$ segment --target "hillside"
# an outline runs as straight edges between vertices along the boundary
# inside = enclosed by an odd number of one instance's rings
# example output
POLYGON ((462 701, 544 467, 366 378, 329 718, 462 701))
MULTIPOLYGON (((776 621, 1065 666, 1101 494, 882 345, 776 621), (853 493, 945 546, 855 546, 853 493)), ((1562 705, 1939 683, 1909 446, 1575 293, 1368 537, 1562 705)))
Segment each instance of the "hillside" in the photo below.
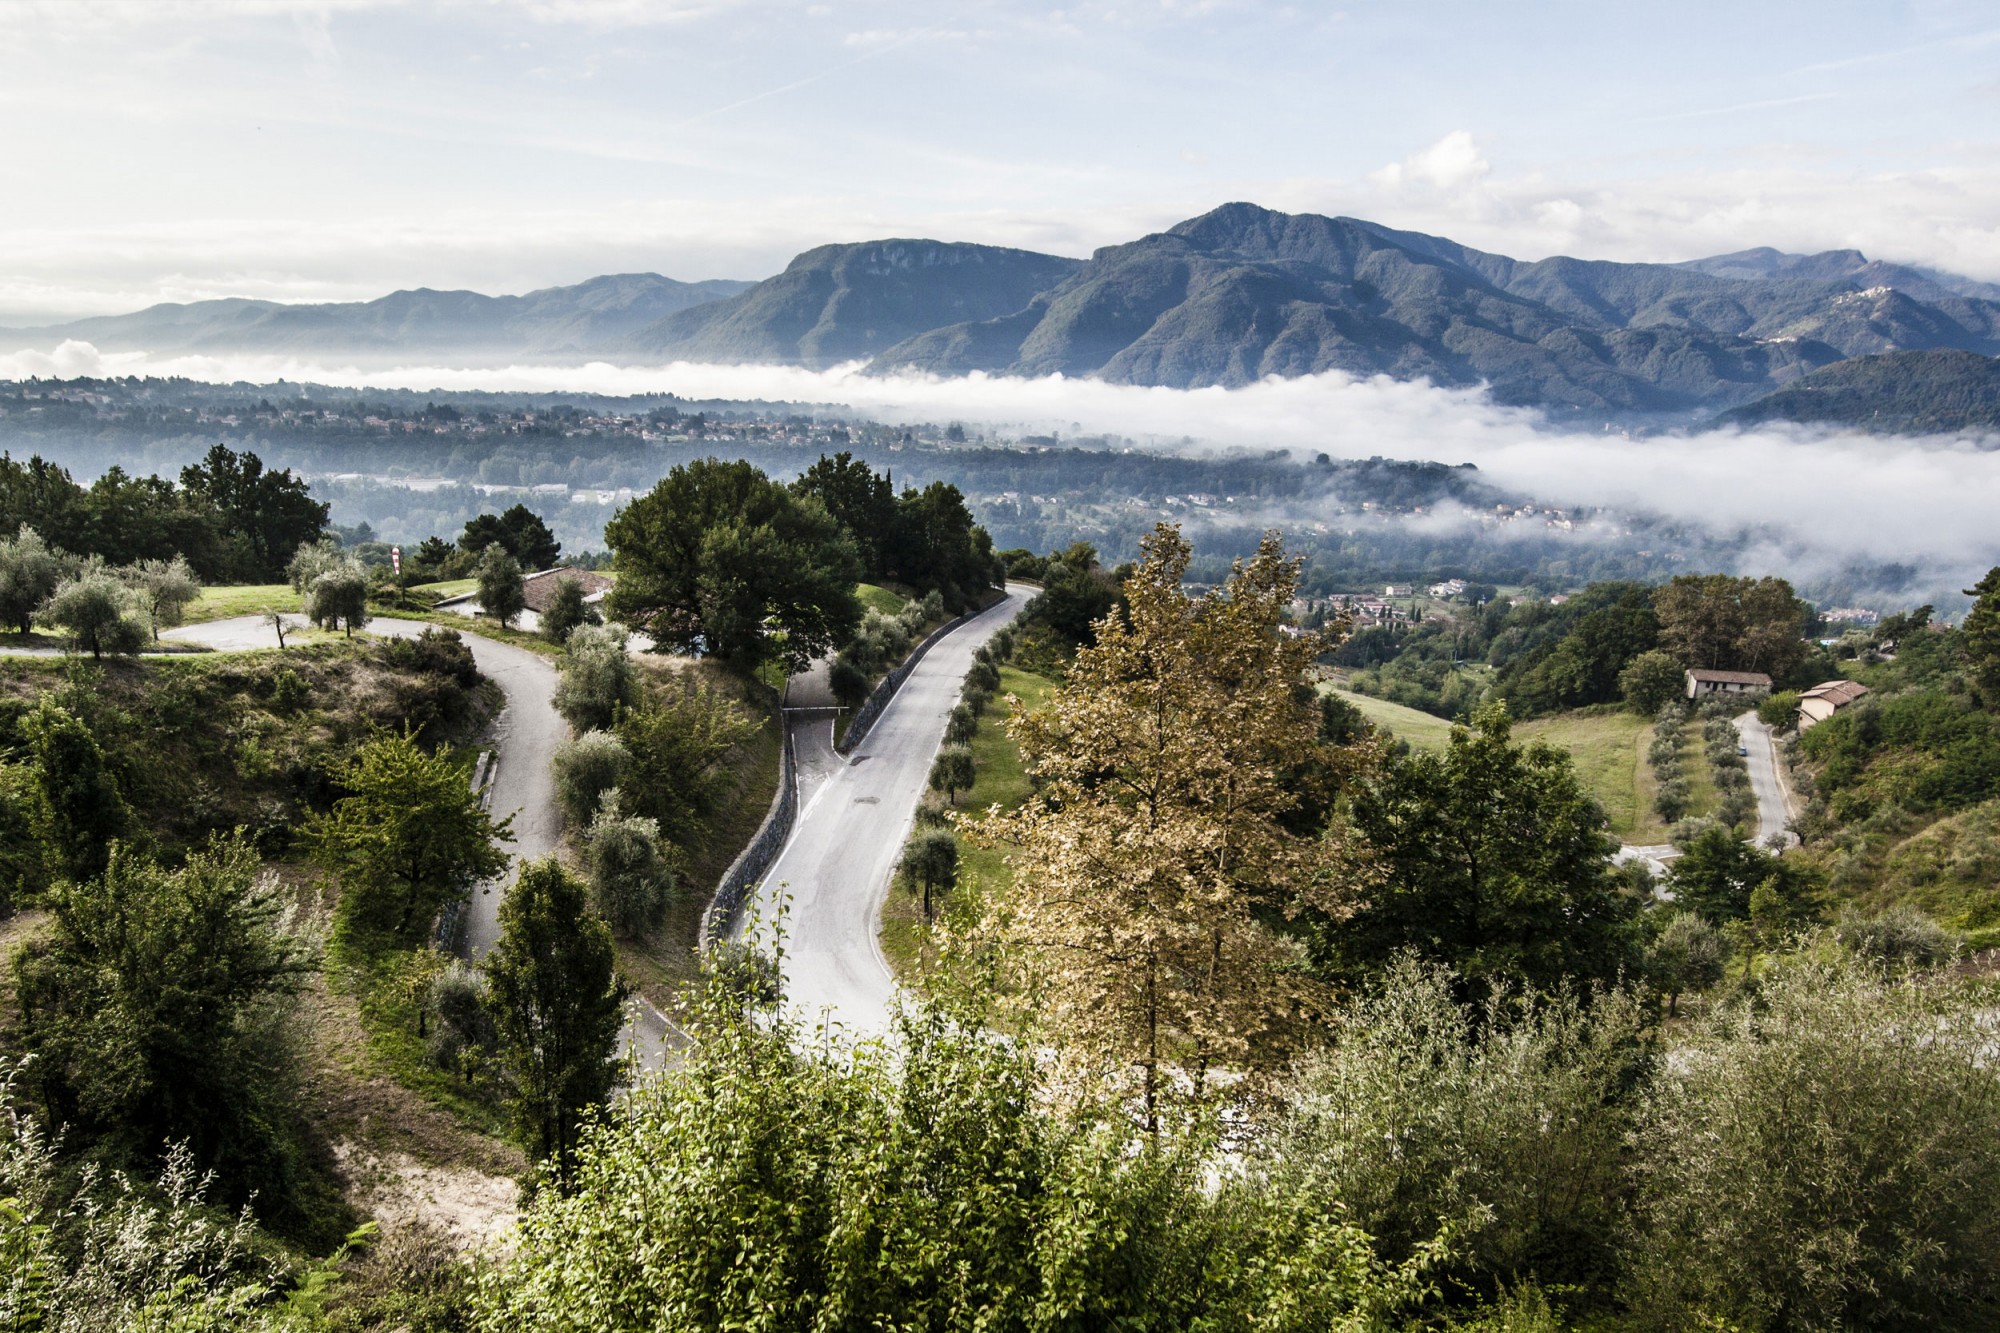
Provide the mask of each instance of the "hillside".
POLYGON ((721 302, 684 310, 641 330, 629 341, 629 351, 704 361, 800 364, 817 368, 874 356, 892 345, 940 325, 985 320, 1019 309, 1077 268, 1077 261, 1020 250, 922 240, 888 240, 860 244, 823 246, 798 256, 782 273, 721 302))
POLYGON ((0 330, 0 341, 51 346, 67 338, 88 341, 104 351, 145 351, 153 353, 292 352, 490 354, 494 353, 579 354, 600 350, 675 312, 735 295, 750 284, 729 279, 687 283, 649 273, 599 276, 572 286, 542 289, 519 296, 488 296, 468 291, 404 290, 368 302, 293 304, 237 299, 159 305, 128 315, 92 318, 44 328, 0 330))
POLYGON ((2000 429, 2000 360, 1966 351, 1934 349, 1853 358, 1825 367, 1725 415, 1724 421, 1745 425, 1785 422, 1842 426, 1889 434, 1913 434, 2000 429))

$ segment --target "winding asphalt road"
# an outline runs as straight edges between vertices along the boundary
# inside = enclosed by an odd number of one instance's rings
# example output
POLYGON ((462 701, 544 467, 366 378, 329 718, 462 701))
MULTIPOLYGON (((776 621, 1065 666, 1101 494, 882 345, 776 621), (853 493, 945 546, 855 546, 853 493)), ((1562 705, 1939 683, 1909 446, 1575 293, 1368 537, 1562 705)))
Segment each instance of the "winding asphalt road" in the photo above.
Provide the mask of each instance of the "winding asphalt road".
MULTIPOLYGON (((569 737, 568 725, 551 705, 558 675, 551 661, 524 649, 461 631, 480 672, 501 687, 507 704, 490 729, 496 761, 490 781, 491 811, 496 820, 513 817, 510 867, 502 878, 482 886, 471 898, 465 925, 465 952, 475 961, 499 940, 498 907, 523 861, 553 854, 562 831, 551 766, 556 749, 569 737)), ((245 616, 174 628, 161 636, 224 650, 277 649, 276 633, 263 617, 245 616)), ((380 617, 369 620, 368 633, 411 640, 432 626, 426 622, 380 617)), ((306 625, 303 617, 287 617, 288 624, 306 625)))
POLYGON ((782 898, 786 901, 785 986, 788 1001, 810 1021, 823 1020, 858 1036, 886 1035, 896 983, 877 943, 881 908, 952 708, 977 649, 1017 615, 1035 589, 1010 584, 1006 597, 935 644, 909 675, 856 751, 842 764, 821 741, 825 722, 795 733, 802 769, 801 809, 791 835, 751 901, 758 919, 757 937, 768 943, 782 898))
POLYGON ((1793 837, 1788 828, 1790 817, 1784 786, 1777 767, 1779 763, 1770 728, 1752 710, 1734 719, 1742 747, 1747 753, 1745 759, 1751 790, 1757 801, 1758 815, 1757 842, 1761 845, 1788 845, 1793 837))

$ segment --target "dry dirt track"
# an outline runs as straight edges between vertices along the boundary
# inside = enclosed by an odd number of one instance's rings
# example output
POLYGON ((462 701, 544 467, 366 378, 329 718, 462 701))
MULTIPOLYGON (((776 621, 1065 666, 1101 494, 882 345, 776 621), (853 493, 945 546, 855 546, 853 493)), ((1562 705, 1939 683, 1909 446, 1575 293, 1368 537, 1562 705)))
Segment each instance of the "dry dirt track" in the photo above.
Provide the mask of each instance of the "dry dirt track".
POLYGON ((830 763, 816 789, 802 792, 803 804, 792 834, 752 900, 766 938, 781 895, 787 900, 784 972, 787 998, 809 1020, 827 1019, 860 1036, 887 1033, 895 983, 877 942, 880 908, 953 707, 976 650, 1017 615, 1034 589, 1010 584, 1005 598, 934 645, 905 681, 868 736, 845 763, 830 763))

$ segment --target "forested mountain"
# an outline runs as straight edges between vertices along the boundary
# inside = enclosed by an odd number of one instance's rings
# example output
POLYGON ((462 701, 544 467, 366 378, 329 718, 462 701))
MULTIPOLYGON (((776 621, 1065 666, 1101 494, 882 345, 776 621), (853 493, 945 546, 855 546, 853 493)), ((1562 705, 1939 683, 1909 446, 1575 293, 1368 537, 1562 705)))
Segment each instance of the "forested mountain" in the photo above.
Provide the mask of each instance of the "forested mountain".
POLYGON ((819 367, 873 357, 892 345, 941 325, 981 321, 1017 311, 1078 268, 1078 261, 1020 250, 922 240, 888 240, 861 244, 822 246, 798 256, 783 272, 725 301, 678 312, 639 332, 629 343, 632 351, 706 361, 787 363, 819 367))
POLYGON ((877 365, 954 373, 977 370, 1100 376, 1117 382, 1172 385, 1245 384, 1267 375, 1297 375, 1332 369, 1462 385, 1488 383, 1500 402, 1609 411, 1669 412, 1736 402, 1842 357, 1904 347, 1996 348, 2000 303, 1946 292, 1930 302, 1812 270, 1795 277, 1775 263, 1770 277, 1720 276, 1685 266, 1592 262, 1560 257, 1529 263, 1351 219, 1288 214, 1232 203, 1159 234, 1102 250, 1065 282, 1018 313, 929 332, 888 351, 877 365))
POLYGON ((1881 433, 1919 434, 1973 430, 2000 430, 2000 359, 1952 349, 1932 349, 1853 358, 1828 366, 1727 414, 1723 420, 1748 425, 1777 421, 1845 426, 1881 433))
POLYGON ((1678 264, 1629 264, 1556 257, 1527 262, 1360 220, 1278 212, 1235 202, 1156 234, 1099 250, 1087 261, 990 246, 904 239, 821 246, 798 256, 782 273, 758 283, 680 283, 654 275, 620 275, 513 297, 419 290, 358 304, 295 306, 240 300, 157 306, 133 315, 0 334, 25 345, 81 337, 106 350, 335 352, 348 355, 577 356, 825 366, 865 359, 877 371, 1087 376, 1140 386, 1229 386, 1331 370, 1488 389, 1502 403, 1605 416, 1704 416, 1757 399, 1813 371, 1848 358, 1914 350, 2000 354, 2000 287, 1925 269, 1869 261, 1855 250, 1793 256, 1765 248, 1678 264))
POLYGON ((242 351, 465 354, 531 352, 550 356, 598 351, 674 312, 733 296, 751 284, 728 279, 686 283, 651 273, 600 276, 572 286, 542 289, 519 296, 488 296, 469 291, 405 290, 368 302, 299 305, 240 299, 158 305, 129 315, 92 318, 47 328, 3 330, 0 337, 43 345, 70 338, 88 341, 104 351, 140 350, 156 354, 242 351))

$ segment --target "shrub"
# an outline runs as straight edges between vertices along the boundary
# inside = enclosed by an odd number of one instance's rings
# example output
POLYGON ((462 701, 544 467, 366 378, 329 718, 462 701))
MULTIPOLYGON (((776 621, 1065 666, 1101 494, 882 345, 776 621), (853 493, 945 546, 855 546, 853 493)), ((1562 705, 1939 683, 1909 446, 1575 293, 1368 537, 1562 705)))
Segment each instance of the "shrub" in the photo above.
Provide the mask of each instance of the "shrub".
POLYGON ((967 687, 984 689, 990 694, 998 692, 1000 685, 1000 677, 998 669, 989 661, 976 661, 965 677, 967 687))
POLYGON ((1989 999, 1940 976, 1887 983, 1854 961, 1795 959, 1765 974, 1755 999, 1717 1011, 1663 1067, 1642 1116, 1637 1142, 1642 1158, 1632 1306, 1658 1324, 1682 1326, 1674 1314, 1700 1312, 1706 1324, 1750 1329, 1943 1328, 1989 1326, 2000 1282, 2000 1128, 2000 1082, 1993 1074, 1989 999))
POLYGON ((968 686, 962 693, 962 704, 971 710, 975 717, 982 715, 993 699, 993 693, 987 689, 968 686))
POLYGON ((829 687, 836 700, 847 708, 858 708, 866 699, 870 690, 868 673, 844 650, 829 666, 829 687))
POLYGON ((477 664, 470 648, 456 630, 435 626, 425 628, 416 639, 391 638, 383 640, 377 651, 384 662, 399 669, 447 677, 463 688, 471 688, 478 680, 477 664))
POLYGON ((561 677, 554 695, 554 705, 576 731, 609 729, 621 708, 632 703, 634 688, 632 667, 626 652, 628 634, 623 626, 614 623, 601 626, 581 626, 571 633, 561 661, 561 677))
POLYGON ((642 938, 655 929, 674 889, 673 867, 655 820, 621 812, 620 794, 616 788, 607 791, 585 839, 587 875, 594 907, 620 936, 642 938))
POLYGON ((1720 982, 1733 949, 1728 937, 1692 912, 1678 911, 1670 918, 1646 954, 1645 973, 1649 981, 1667 998, 1669 1017, 1676 1013, 1678 997, 1686 991, 1707 989, 1720 982))
POLYGON ((496 1036, 489 1004, 489 985, 483 973, 454 958, 433 976, 425 994, 428 1010, 436 1018, 427 1037, 427 1051, 433 1063, 440 1069, 454 1073, 469 1081, 493 1048, 496 1036))
POLYGON ((552 761, 558 800, 568 821, 573 827, 582 828, 591 822, 605 793, 622 785, 631 766, 631 755, 617 735, 603 730, 588 731, 559 747, 552 761))
POLYGON ((954 707, 948 719, 945 735, 946 743, 956 745, 969 744, 976 733, 979 722, 979 713, 966 703, 962 702, 954 707))
POLYGON ((545 637, 558 644, 566 643, 572 632, 581 625, 592 622, 596 612, 586 602, 581 580, 571 575, 555 575, 555 584, 548 609, 540 616, 540 628, 545 637))
POLYGON ((1871 918, 1850 918, 1842 921, 1835 929, 1835 938, 1855 955, 1891 969, 1929 968, 1950 960, 1958 952, 1959 939, 1915 907, 1899 904, 1871 918))

